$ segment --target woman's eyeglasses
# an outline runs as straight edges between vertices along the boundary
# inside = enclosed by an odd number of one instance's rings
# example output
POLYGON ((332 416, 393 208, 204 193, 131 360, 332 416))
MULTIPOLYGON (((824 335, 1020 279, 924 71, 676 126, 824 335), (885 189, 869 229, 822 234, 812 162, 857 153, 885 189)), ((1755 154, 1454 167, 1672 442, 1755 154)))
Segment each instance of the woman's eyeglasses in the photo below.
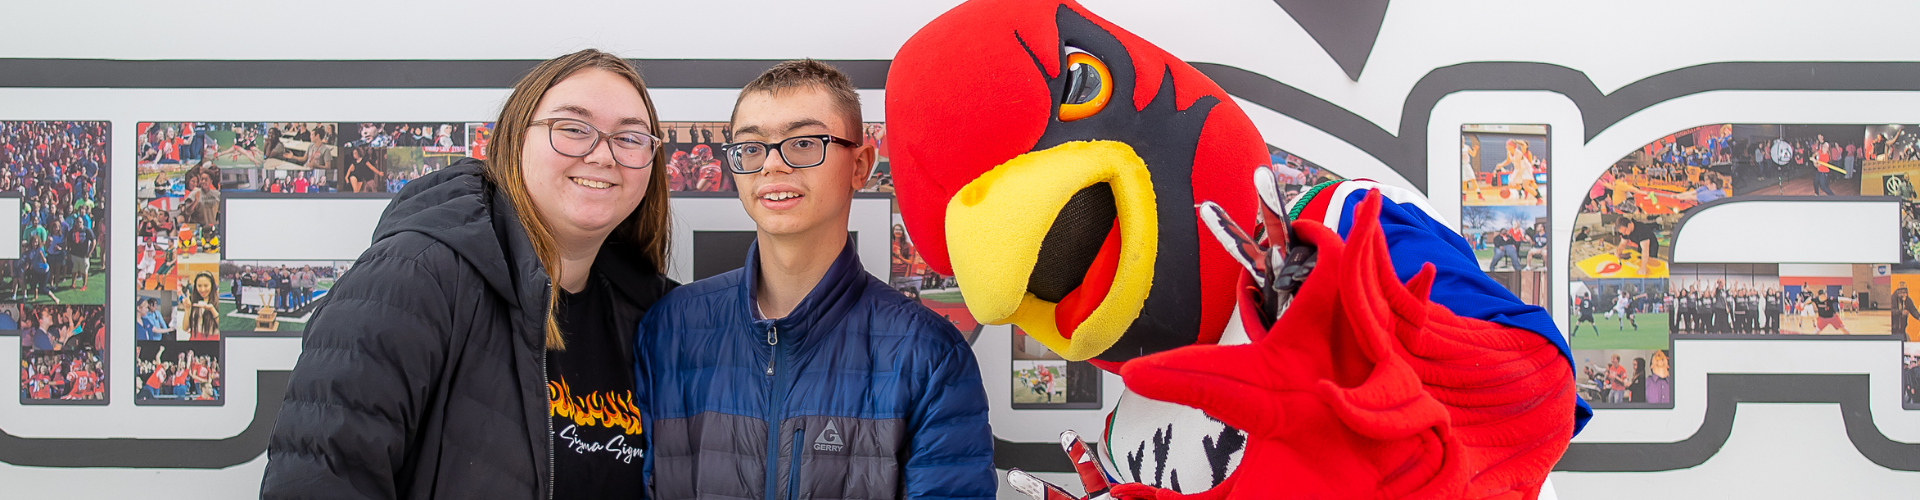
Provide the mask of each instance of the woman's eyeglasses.
POLYGON ((640 169, 649 168, 661 143, 658 137, 643 132, 631 131, 604 133, 584 121, 568 118, 550 118, 531 122, 530 126, 546 126, 551 147, 558 153, 569 157, 578 158, 588 156, 604 139, 611 145, 610 150, 616 163, 627 168, 640 169))

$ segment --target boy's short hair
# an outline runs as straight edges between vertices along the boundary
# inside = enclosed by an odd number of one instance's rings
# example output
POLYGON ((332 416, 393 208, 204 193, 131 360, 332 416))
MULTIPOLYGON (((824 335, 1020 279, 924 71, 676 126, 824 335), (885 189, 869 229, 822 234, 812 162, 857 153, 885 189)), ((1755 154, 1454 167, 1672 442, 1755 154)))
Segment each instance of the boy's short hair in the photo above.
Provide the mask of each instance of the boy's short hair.
POLYGON ((825 92, 835 101, 835 105, 854 129, 850 133, 859 134, 862 121, 860 99, 848 76, 832 66, 809 58, 782 62, 767 70, 743 87, 735 104, 736 113, 740 102, 748 95, 758 92, 766 92, 776 95, 792 90, 811 87, 825 92))

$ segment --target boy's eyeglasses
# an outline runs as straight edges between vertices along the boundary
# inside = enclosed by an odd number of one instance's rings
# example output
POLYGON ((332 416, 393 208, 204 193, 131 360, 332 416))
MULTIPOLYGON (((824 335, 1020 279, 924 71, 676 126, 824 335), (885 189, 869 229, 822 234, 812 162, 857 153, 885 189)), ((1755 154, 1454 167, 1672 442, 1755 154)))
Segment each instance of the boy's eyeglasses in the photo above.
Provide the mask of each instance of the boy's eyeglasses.
POLYGON ((827 134, 817 134, 791 137, 774 143, 754 141, 742 141, 722 145, 729 169, 735 174, 752 174, 762 170, 767 156, 772 150, 777 150, 785 164, 794 169, 814 167, 823 164, 825 160, 826 145, 835 144, 850 148, 859 147, 861 143, 827 134))

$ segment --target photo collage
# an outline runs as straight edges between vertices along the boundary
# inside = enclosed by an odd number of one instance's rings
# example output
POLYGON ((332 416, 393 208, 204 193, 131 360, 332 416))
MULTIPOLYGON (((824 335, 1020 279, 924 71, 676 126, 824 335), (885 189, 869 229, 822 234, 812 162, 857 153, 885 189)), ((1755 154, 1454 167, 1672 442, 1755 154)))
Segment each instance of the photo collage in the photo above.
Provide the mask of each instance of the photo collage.
MULTIPOLYGON (((135 261, 136 265, 135 344, 134 376, 136 383, 135 404, 219 405, 218 393, 195 390, 186 366, 216 367, 222 349, 216 296, 223 238, 224 209, 223 188, 236 179, 251 179, 257 189, 265 171, 295 171, 292 153, 326 153, 324 136, 332 131, 327 123, 283 123, 141 122, 137 130, 135 261), (150 358, 170 346, 178 358, 190 352, 209 361, 150 358), (188 341, 198 348, 183 348, 188 341)), ((333 170, 323 160, 307 165, 303 157, 298 172, 333 170)))
POLYGON ((103 405, 109 402, 109 339, 106 333, 106 230, 111 133, 108 122, 28 121, 0 121, 0 197, 18 200, 20 221, 18 259, 0 262, 0 282, 5 282, 6 298, 0 298, 0 330, 17 332, 20 340, 20 403, 40 405, 103 405))
POLYGON ((1920 178, 1920 157, 1915 156, 1910 125, 1779 125, 1715 124, 1684 130, 1658 139, 1616 161, 1589 190, 1576 217, 1569 259, 1569 337, 1577 359, 1592 359, 1595 366, 1622 355, 1626 370, 1596 369, 1592 390, 1601 391, 1595 407, 1666 408, 1672 386, 1654 373, 1672 369, 1672 339, 1747 339, 1905 336, 1906 342, 1920 341, 1920 328, 1908 334, 1907 319, 1920 317, 1908 294, 1908 281, 1920 281, 1920 259, 1908 260, 1920 247, 1911 179, 1920 178), (1671 263, 1673 237, 1685 216, 1703 205, 1746 197, 1851 197, 1900 196, 1903 200, 1901 263, 1810 264, 1707 263, 1671 263), (1639 360, 1647 357, 1647 375, 1641 375, 1639 360))
POLYGON ((162 123, 138 123, 137 164, 143 180, 138 188, 141 198, 163 197, 153 189, 172 190, 177 197, 198 187, 165 173, 212 171, 215 190, 228 193, 313 194, 328 193, 395 193, 407 181, 443 167, 466 155, 470 124, 449 122, 216 122, 162 123))
POLYGON ((484 145, 491 124, 443 122, 141 122, 136 131, 136 349, 143 354, 135 360, 136 404, 183 405, 219 405, 225 332, 276 332, 296 335, 347 262, 224 262, 224 200, 231 196, 324 196, 336 193, 397 193, 408 181, 447 166, 468 154, 467 144, 477 139, 484 145))
POLYGON ((1865 127, 1863 142, 1857 150, 1860 178, 1859 187, 1862 195, 1896 196, 1902 201, 1899 261, 1890 266, 1889 291, 1886 304, 1891 332, 1905 341, 1902 370, 1904 380, 1903 403, 1907 409, 1920 410, 1920 324, 1909 325, 1909 320, 1920 320, 1920 310, 1915 309, 1911 293, 1920 293, 1920 198, 1913 183, 1920 179, 1920 124, 1890 124, 1865 127))
POLYGON ((1549 299, 1550 218, 1548 202, 1550 147, 1548 126, 1521 124, 1466 124, 1461 127, 1461 233, 1480 262, 1481 269, 1528 305, 1546 305, 1549 299))

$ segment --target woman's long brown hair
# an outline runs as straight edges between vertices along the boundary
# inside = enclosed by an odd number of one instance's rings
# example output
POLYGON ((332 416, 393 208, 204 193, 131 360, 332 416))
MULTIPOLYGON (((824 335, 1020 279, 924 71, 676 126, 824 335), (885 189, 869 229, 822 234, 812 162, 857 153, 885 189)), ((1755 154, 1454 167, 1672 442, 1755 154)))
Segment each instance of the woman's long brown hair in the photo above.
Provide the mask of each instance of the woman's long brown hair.
MULTIPOLYGON (((598 69, 611 72, 628 79, 639 93, 646 108, 650 135, 663 136, 655 108, 643 79, 632 64, 611 54, 593 49, 587 49, 546 61, 535 67, 515 85, 497 120, 489 147, 486 174, 492 183, 507 193, 540 262, 549 275, 549 286, 545 317, 545 336, 547 349, 565 351, 565 339, 555 319, 560 291, 557 276, 561 275, 559 250, 549 225, 534 203, 524 182, 521 153, 538 104, 548 90, 575 73, 585 69, 598 69)), ((655 272, 664 272, 671 239, 668 200, 669 196, 663 156, 656 152, 649 175, 651 179, 643 201, 609 236, 609 241, 624 241, 631 244, 652 267, 655 272)))

